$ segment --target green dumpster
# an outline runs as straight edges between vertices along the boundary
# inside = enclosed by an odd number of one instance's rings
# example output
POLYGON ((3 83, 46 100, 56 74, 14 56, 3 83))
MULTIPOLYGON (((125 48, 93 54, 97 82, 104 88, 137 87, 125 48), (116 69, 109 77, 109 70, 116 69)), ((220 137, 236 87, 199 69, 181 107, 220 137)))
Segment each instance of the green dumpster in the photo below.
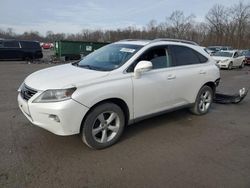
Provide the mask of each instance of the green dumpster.
POLYGON ((56 57, 62 59, 67 60, 74 60, 79 59, 100 48, 110 43, 100 42, 93 42, 79 41, 75 41, 61 40, 59 41, 55 41, 54 44, 54 52, 56 57))

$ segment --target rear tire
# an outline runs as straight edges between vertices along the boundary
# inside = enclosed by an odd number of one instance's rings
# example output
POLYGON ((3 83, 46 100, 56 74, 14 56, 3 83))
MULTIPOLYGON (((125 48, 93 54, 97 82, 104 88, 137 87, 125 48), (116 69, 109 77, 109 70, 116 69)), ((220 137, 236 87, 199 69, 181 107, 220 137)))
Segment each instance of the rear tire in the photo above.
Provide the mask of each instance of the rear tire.
POLYGON ((125 123, 125 117, 123 112, 121 108, 117 105, 113 103, 104 103, 99 105, 90 111, 87 116, 84 122, 83 121, 82 135, 82 139, 85 144, 91 148, 96 149, 103 149, 108 147, 114 144, 118 141, 122 134, 124 129, 125 123))
POLYGON ((193 114, 198 115, 202 115, 206 114, 209 110, 211 106, 213 99, 213 92, 212 88, 206 85, 200 89, 200 90, 196 98, 195 104, 194 105, 190 110, 193 114))
POLYGON ((240 68, 244 68, 245 64, 244 60, 240 66, 240 68))

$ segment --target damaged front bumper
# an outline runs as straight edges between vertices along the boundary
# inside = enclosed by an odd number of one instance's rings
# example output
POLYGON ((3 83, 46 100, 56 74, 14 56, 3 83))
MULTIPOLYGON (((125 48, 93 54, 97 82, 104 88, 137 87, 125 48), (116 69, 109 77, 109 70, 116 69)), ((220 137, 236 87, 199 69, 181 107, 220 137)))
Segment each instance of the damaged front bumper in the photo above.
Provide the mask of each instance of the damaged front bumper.
POLYGON ((245 88, 241 88, 237 94, 229 95, 230 94, 215 93, 214 100, 215 103, 226 104, 227 104, 231 103, 236 104, 242 101, 246 96, 248 92, 249 91, 245 88))

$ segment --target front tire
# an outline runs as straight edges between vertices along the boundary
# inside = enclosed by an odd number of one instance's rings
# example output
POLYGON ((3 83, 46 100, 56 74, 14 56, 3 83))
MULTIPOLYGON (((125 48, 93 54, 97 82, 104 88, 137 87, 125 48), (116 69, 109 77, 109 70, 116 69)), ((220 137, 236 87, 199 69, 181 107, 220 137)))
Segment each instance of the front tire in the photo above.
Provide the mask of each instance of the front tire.
POLYGON ((91 148, 96 149, 103 149, 110 146, 114 144, 118 141, 121 136, 124 129, 125 123, 125 119, 124 114, 121 108, 117 105, 113 103, 104 103, 99 105, 90 111, 87 116, 84 122, 82 132, 82 139, 85 144, 91 148))
POLYGON ((194 105, 190 110, 193 114, 198 115, 202 115, 206 114, 209 110, 211 106, 213 99, 213 92, 212 88, 206 85, 200 89, 200 90, 196 98, 195 104, 194 105))
POLYGON ((228 66, 228 70, 232 70, 233 66, 233 63, 231 61, 228 66))

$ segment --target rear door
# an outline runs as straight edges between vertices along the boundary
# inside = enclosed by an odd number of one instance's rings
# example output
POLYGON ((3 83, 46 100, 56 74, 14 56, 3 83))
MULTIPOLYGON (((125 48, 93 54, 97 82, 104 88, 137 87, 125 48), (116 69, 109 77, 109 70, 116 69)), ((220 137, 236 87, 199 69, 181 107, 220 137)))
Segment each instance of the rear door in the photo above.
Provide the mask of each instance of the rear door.
POLYGON ((23 54, 24 52, 24 57, 27 58, 33 59, 36 58, 41 58, 42 56, 42 51, 39 43, 38 42, 30 41, 21 41, 20 43, 22 48, 23 54))
POLYGON ((174 107, 176 107, 191 104, 189 103, 194 103, 198 92, 207 79, 207 75, 209 70, 209 66, 207 58, 198 52, 189 47, 176 45, 170 45, 169 48, 170 52, 173 56, 172 74, 175 78, 175 83, 173 91, 174 93, 174 107))

